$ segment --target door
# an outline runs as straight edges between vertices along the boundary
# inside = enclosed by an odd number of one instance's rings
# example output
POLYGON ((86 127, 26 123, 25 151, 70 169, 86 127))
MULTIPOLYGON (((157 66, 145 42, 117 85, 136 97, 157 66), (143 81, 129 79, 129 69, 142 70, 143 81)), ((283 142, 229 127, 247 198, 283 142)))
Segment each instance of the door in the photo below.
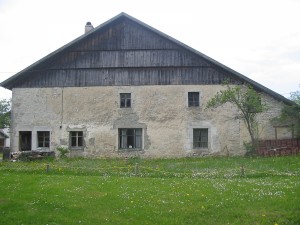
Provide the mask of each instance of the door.
POLYGON ((30 151, 31 149, 32 133, 31 131, 20 131, 19 134, 19 150, 22 151, 30 151))

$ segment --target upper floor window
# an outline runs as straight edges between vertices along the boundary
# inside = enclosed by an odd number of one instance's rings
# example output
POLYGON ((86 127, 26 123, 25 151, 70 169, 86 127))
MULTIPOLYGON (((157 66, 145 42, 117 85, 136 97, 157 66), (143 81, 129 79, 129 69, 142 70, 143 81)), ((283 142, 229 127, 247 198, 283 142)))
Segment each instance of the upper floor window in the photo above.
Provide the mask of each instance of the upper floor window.
POLYGON ((48 131, 39 131, 37 132, 38 142, 38 147, 41 148, 49 148, 50 146, 50 132, 48 131))
POLYGON ((131 93, 120 93, 120 107, 123 108, 131 108, 131 93))
POLYGON ((70 134, 70 147, 73 148, 82 148, 83 146, 83 131, 71 131, 70 134))
POLYGON ((188 107, 199 107, 199 92, 188 92, 188 107))

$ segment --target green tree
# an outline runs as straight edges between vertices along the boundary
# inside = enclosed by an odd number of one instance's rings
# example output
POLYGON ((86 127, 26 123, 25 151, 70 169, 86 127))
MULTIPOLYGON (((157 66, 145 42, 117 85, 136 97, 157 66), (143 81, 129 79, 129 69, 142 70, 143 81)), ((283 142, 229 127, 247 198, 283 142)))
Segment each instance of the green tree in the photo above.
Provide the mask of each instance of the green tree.
POLYGON ((230 86, 226 83, 228 89, 220 91, 208 101, 206 108, 215 108, 220 106, 226 103, 230 103, 236 106, 240 113, 238 118, 242 119, 244 121, 251 139, 250 143, 243 142, 247 151, 252 152, 254 151, 257 144, 258 138, 258 128, 257 115, 265 110, 266 106, 262 104, 260 94, 256 91, 250 85, 246 86, 236 85, 238 86, 230 86))
POLYGON ((291 99, 294 103, 295 104, 287 105, 286 105, 282 108, 280 116, 273 119, 272 121, 276 123, 280 123, 285 125, 289 125, 295 132, 294 133, 297 138, 300 138, 300 91, 290 92, 290 101, 291 99))
POLYGON ((9 127, 10 125, 11 106, 11 100, 2 99, 4 100, 0 100, 0 128, 2 128, 9 127))

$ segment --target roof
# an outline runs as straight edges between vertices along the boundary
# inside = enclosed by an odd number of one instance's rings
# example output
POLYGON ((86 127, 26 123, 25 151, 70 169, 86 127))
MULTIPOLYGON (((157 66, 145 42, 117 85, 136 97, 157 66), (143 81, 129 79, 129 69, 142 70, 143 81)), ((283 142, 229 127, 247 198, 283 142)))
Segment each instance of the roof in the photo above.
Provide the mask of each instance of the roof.
POLYGON ((175 39, 152 27, 138 20, 123 12, 118 15, 96 27, 92 30, 84 34, 65 45, 34 63, 11 77, 4 81, 0 85, 3 87, 11 90, 13 87, 13 83, 17 80, 23 77, 28 76, 27 72, 49 59, 59 54, 63 51, 74 45, 76 43, 83 40, 99 30, 104 28, 114 22, 125 18, 130 20, 138 24, 168 40, 192 53, 193 53, 203 58, 209 62, 233 75, 237 78, 244 81, 246 83, 250 84, 255 89, 259 91, 264 92, 274 97, 274 98, 287 104, 293 104, 293 102, 283 96, 260 84, 249 78, 226 66, 221 63, 198 51, 175 39))

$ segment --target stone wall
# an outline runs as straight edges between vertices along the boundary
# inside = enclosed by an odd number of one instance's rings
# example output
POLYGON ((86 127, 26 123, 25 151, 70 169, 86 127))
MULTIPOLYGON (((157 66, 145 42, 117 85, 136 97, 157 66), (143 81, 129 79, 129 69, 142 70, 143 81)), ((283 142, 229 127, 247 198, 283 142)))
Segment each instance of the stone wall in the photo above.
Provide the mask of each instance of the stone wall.
MULTIPOLYGON (((59 146, 69 147, 70 140, 69 131, 82 131, 84 136, 84 150, 72 150, 71 155, 114 157, 120 156, 139 155, 146 157, 179 157, 212 154, 223 154, 238 155, 244 153, 243 142, 249 139, 248 134, 243 121, 236 119, 238 114, 236 108, 229 104, 210 110, 205 109, 206 102, 218 91, 224 87, 220 85, 158 85, 154 86, 113 86, 91 87, 43 88, 21 88, 13 89, 12 108, 11 147, 13 151, 19 151, 19 131, 32 131, 32 150, 37 149, 37 131, 49 131, 51 140, 50 151, 59 146), (118 128, 142 128, 143 149, 138 151, 119 149, 118 128), (193 149, 193 128, 208 128, 208 149, 193 149), (200 107, 188 107, 188 92, 200 92, 200 107), (120 108, 120 93, 131 93, 131 108, 120 108)), ((282 104, 270 96, 263 96, 263 101, 268 105, 268 111, 259 116, 261 131, 261 138, 270 139, 274 138, 274 129, 271 125, 269 120, 280 113, 282 104)))

